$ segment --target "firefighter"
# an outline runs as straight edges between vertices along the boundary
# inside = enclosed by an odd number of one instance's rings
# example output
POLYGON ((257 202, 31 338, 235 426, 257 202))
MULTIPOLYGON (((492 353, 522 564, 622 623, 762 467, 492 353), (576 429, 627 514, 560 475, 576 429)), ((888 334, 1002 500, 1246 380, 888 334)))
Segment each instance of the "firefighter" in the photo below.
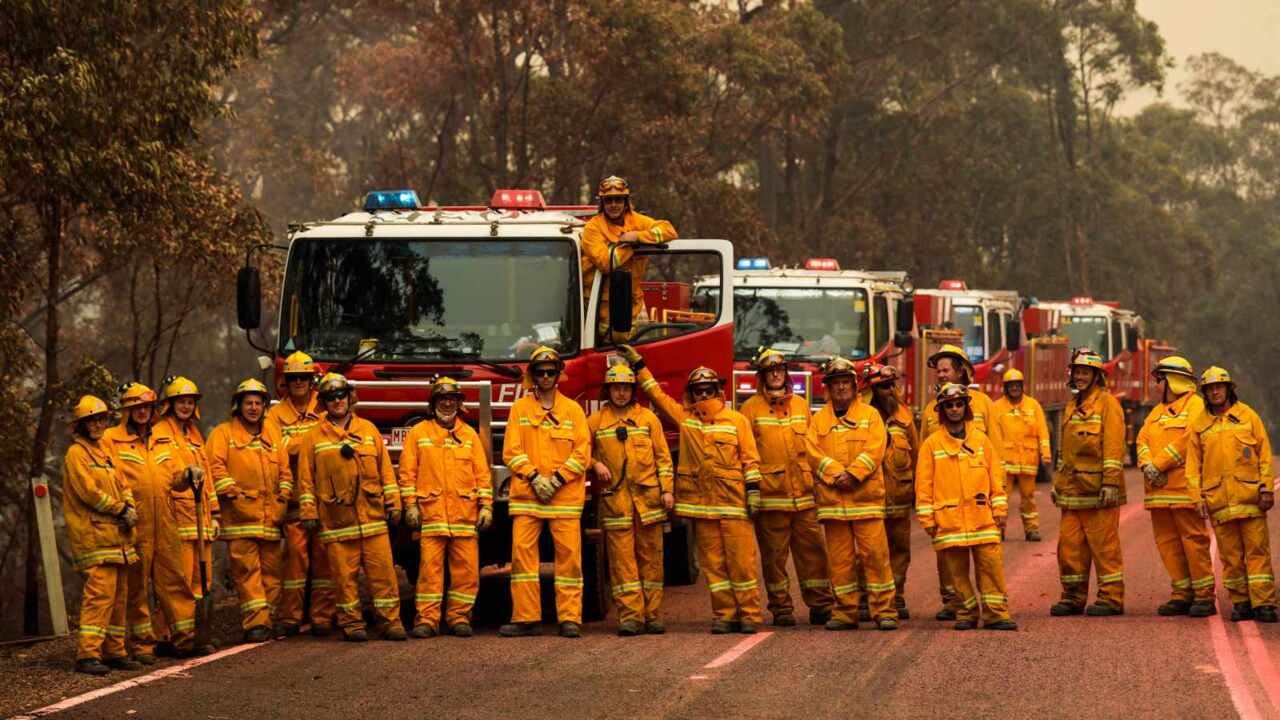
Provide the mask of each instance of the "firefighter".
POLYGON ((222 517, 220 539, 227 541, 230 573, 239 596, 245 642, 263 642, 273 634, 283 637, 283 627, 272 626, 280 603, 282 554, 280 529, 289 501, 294 495, 293 481, 283 440, 275 424, 266 422, 264 418, 270 395, 265 385, 250 377, 240 383, 233 394, 230 419, 220 424, 209 435, 207 453, 215 492, 218 496, 222 517))
POLYGON ((642 388, 656 407, 679 427, 678 464, 674 486, 675 513, 692 520, 698 561, 707 578, 714 618, 711 632, 718 635, 733 632, 755 634, 763 620, 760 598, 757 551, 751 521, 761 509, 759 454, 746 417, 726 406, 722 389, 723 380, 710 368, 700 366, 689 373, 682 403, 666 395, 636 349, 625 345, 619 347, 637 374, 642 388))
MULTIPOLYGON (((970 388, 969 401, 974 425, 989 436, 999 447, 1000 441, 997 430, 988 426, 988 419, 992 419, 994 405, 989 396, 974 387, 974 368, 965 351, 956 345, 946 344, 928 358, 928 366, 934 370, 936 382, 935 391, 948 383, 956 383, 970 388)), ((937 567, 940 594, 943 606, 935 616, 938 621, 956 620, 957 615, 956 594, 945 565, 940 558, 937 567)), ((926 439, 941 428, 935 400, 931 400, 921 415, 921 438, 926 439)))
POLYGON ((173 452, 181 476, 171 495, 181 546, 181 566, 197 603, 203 599, 199 568, 201 559, 198 554, 196 489, 200 491, 199 511, 204 534, 206 567, 212 567, 212 542, 219 536, 220 510, 205 452, 205 439, 197 423, 199 418, 198 403, 202 395, 195 383, 184 376, 166 378, 161 394, 160 419, 154 430, 158 438, 166 438, 173 452))
POLYGON ((816 469, 817 518, 823 523, 836 605, 831 619, 825 625, 829 631, 853 630, 858 627, 860 597, 867 594, 869 614, 880 630, 897 630, 898 624, 894 604, 895 587, 885 528, 886 493, 883 466, 888 434, 878 409, 859 399, 854 364, 838 355, 827 362, 822 370, 828 403, 811 418, 806 440, 810 466, 816 469), (857 568, 860 564, 865 582, 859 582, 857 568))
POLYGON ((1227 371, 1219 367, 1209 367, 1199 379, 1207 411, 1193 421, 1185 470, 1188 492, 1198 503, 1200 515, 1212 522, 1223 570, 1223 580, 1233 604, 1231 621, 1253 620, 1274 624, 1277 620, 1275 580, 1270 556, 1267 514, 1274 504, 1272 450, 1265 426, 1255 411, 1237 398, 1235 385, 1227 371))
POLYGON ((676 230, 670 222, 652 218, 635 211, 632 206, 630 186, 626 180, 617 176, 609 176, 600 182, 597 191, 599 212, 586 223, 581 236, 581 269, 584 292, 589 294, 595 277, 599 275, 605 283, 600 296, 599 323, 603 333, 608 328, 608 292, 607 277, 615 269, 629 269, 637 279, 633 284, 633 317, 638 320, 647 320, 643 291, 639 281, 645 275, 647 260, 643 258, 633 258, 633 250, 630 246, 636 244, 659 244, 677 239, 676 230))
POLYGON ((934 403, 942 429, 925 440, 919 452, 916 514, 939 556, 940 561, 947 565, 958 596, 956 631, 975 628, 980 603, 982 627, 993 630, 1017 630, 1017 625, 1009 616, 1003 567, 1001 539, 1007 516, 1007 503, 1004 487, 1004 472, 991 439, 975 425, 969 403, 969 388, 949 382, 939 390, 934 403), (976 596, 968 572, 972 557, 978 592, 976 596))
POLYGON ((62 469, 63 509, 74 568, 84 577, 79 618, 75 671, 94 675, 105 675, 113 669, 138 670, 142 665, 128 657, 125 643, 129 566, 139 562, 132 543, 133 528, 139 522, 131 491, 100 442, 111 421, 108 406, 97 397, 85 395, 72 410, 73 440, 65 456, 62 469))
POLYGON ((661 634, 666 631, 661 619, 664 578, 663 553, 663 524, 674 505, 672 460, 662 427, 655 413, 635 403, 636 375, 628 365, 619 363, 607 369, 602 389, 604 405, 587 419, 593 439, 592 458, 596 479, 601 485, 601 521, 607 544, 611 589, 619 619, 618 635, 635 636, 641 633, 661 634))
MULTIPOLYGON (((295 493, 290 500, 281 530, 284 540, 281 597, 277 615, 287 637, 295 635, 303 622, 303 606, 310 572, 310 632, 316 636, 328 636, 332 631, 336 621, 334 590, 324 546, 317 533, 302 531, 298 498, 295 493)), ((298 451, 302 437, 316 427, 324 416, 315 392, 317 376, 313 358, 301 351, 296 351, 286 357, 283 370, 286 397, 268 410, 267 421, 277 425, 288 454, 291 475, 296 478, 298 473, 298 451)))
POLYGON ((406 436, 399 461, 399 483, 406 525, 420 532, 420 562, 416 590, 416 619, 411 635, 416 638, 430 638, 439 634, 442 606, 447 596, 446 630, 453 636, 472 637, 471 616, 480 585, 478 533, 489 528, 493 520, 493 495, 489 459, 478 433, 460 418, 464 394, 455 380, 444 377, 435 380, 429 394, 429 418, 416 424, 406 436), (450 582, 446 596, 444 583, 446 560, 450 582))
POLYGON ((1000 438, 1001 446, 997 448, 1000 454, 1009 492, 1016 488, 1020 498, 1020 514, 1025 540, 1040 543, 1039 518, 1035 495, 1035 485, 1042 466, 1047 468, 1051 461, 1051 444, 1045 412, 1038 401, 1025 393, 1024 376, 1018 369, 1010 368, 1002 376, 1003 394, 993 405, 992 434, 1000 438))
POLYGON ((401 497, 392 463, 381 434, 373 423, 356 415, 354 409, 359 399, 344 375, 330 372, 321 378, 317 391, 326 416, 313 430, 302 437, 298 451, 299 506, 303 532, 317 532, 324 546, 335 588, 337 617, 345 641, 367 642, 368 634, 361 610, 358 576, 362 570, 368 582, 374 610, 379 620, 376 631, 384 640, 401 641, 408 639, 400 618, 399 584, 392 557, 388 526, 399 525, 402 515, 401 497))
POLYGON ((882 465, 886 489, 885 527, 895 586, 894 606, 900 619, 910 618, 905 602, 905 583, 910 561, 911 518, 915 505, 915 467, 920 443, 911 409, 903 401, 897 383, 900 374, 894 366, 875 364, 868 367, 866 384, 871 388, 871 403, 878 411, 887 431, 887 444, 882 465))
POLYGON ((193 646, 195 619, 194 596, 183 569, 183 554, 171 494, 183 476, 171 439, 153 431, 157 398, 153 390, 139 383, 127 383, 122 388, 119 402, 123 415, 120 423, 104 431, 102 444, 109 453, 122 479, 131 489, 138 518, 133 540, 141 562, 130 565, 128 581, 128 622, 135 660, 147 665, 154 664, 158 641, 164 643, 163 653, 184 657, 196 653, 193 646), (158 606, 154 626, 150 596, 153 592, 158 606))
POLYGON ((1152 374, 1164 386, 1162 400, 1148 415, 1137 437, 1138 464, 1144 474, 1145 490, 1144 505, 1150 514, 1156 546, 1170 576, 1172 587, 1172 598, 1158 607, 1158 613, 1164 616, 1183 615, 1206 617, 1216 614, 1214 578, 1209 531, 1187 484, 1185 464, 1193 427, 1205 410, 1204 402, 1196 391, 1195 377, 1190 362, 1177 355, 1160 360, 1152 374))
POLYGON ((1125 445, 1124 413, 1119 401, 1107 390, 1101 357, 1086 347, 1076 351, 1069 365, 1073 396, 1064 413, 1060 433, 1060 455, 1051 493, 1052 502, 1063 511, 1057 551, 1063 592, 1062 599, 1051 607, 1053 616, 1077 615, 1086 612, 1090 568, 1095 566, 1098 586, 1096 603, 1088 607, 1087 614, 1093 616, 1123 615, 1124 575, 1119 533, 1119 506, 1126 500, 1123 473, 1125 445))
POLYGON ((591 458, 591 438, 585 414, 580 405, 557 390, 565 366, 557 351, 544 345, 532 351, 523 386, 532 391, 516 400, 510 410, 503 452, 504 461, 512 473, 508 506, 512 519, 511 622, 499 628, 503 637, 538 635, 541 618, 539 538, 544 524, 548 526, 554 546, 554 584, 560 636, 574 639, 581 636, 582 586, 580 517, 585 500, 585 474, 591 458))
POLYGON ((803 600, 808 608, 810 625, 824 625, 830 619, 833 601, 825 545, 813 495, 813 479, 804 442, 810 418, 808 401, 792 392, 787 363, 781 352, 763 347, 754 359, 758 392, 743 404, 741 411, 751 425, 761 458, 761 511, 755 518, 755 530, 761 553, 768 608, 775 626, 796 626, 787 566, 789 557, 793 554, 803 600))

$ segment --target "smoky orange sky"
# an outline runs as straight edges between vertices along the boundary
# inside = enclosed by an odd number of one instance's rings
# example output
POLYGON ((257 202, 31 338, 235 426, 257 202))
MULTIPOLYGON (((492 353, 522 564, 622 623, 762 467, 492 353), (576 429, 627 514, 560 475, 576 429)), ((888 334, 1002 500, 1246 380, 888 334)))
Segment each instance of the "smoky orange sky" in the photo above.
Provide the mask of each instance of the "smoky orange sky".
MULTIPOLYGON (((1187 57, 1204 52, 1214 51, 1229 57, 1245 67, 1269 75, 1280 75, 1280 0, 1137 0, 1139 13, 1157 24, 1166 44, 1167 51, 1177 64, 1167 74, 1163 99, 1174 104, 1182 104, 1181 84, 1188 80, 1185 68, 1187 57)), ((1153 91, 1132 92, 1118 108, 1122 114, 1131 114, 1159 98, 1153 91)))

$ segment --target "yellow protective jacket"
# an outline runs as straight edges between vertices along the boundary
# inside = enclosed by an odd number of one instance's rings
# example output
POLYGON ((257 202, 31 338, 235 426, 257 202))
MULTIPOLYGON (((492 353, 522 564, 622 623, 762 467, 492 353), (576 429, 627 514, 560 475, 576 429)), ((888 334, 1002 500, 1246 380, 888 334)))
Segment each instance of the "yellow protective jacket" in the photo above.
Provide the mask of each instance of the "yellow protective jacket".
POLYGON ((585 412, 578 403, 556 391, 551 409, 543 409, 536 395, 532 392, 516 400, 512 405, 504 438, 503 459, 512 473, 508 506, 510 516, 525 515, 547 519, 579 517, 585 500, 585 472, 591 461, 591 436, 585 412), (559 475, 563 483, 553 496, 550 503, 539 502, 530 482, 538 474, 545 476, 559 475))
POLYGON ((206 453, 210 466, 214 488, 219 497, 222 525, 220 539, 226 540, 246 538, 277 540, 282 537, 279 525, 283 521, 288 503, 294 493, 293 481, 283 440, 275 424, 263 421, 256 433, 237 417, 218 425, 209 435, 206 453))
POLYGON ((1265 427, 1257 413, 1244 403, 1238 401, 1223 414, 1216 416, 1206 411, 1195 421, 1190 439, 1185 470, 1188 492, 1194 501, 1202 500, 1207 504, 1212 522, 1216 525, 1244 518, 1266 516, 1258 505, 1260 492, 1273 492, 1272 450, 1265 427))
MULTIPOLYGON (((288 397, 272 406, 267 412, 266 420, 275 424, 279 431, 288 454, 290 472, 296 479, 298 472, 298 450, 301 438, 315 428, 325 416, 324 410, 319 405, 317 394, 313 392, 305 410, 299 412, 288 397)), ((286 516, 288 522, 299 518, 299 504, 296 492, 290 499, 286 516)))
POLYGON ((1057 506, 1066 509, 1087 509, 1101 507, 1099 492, 1104 485, 1118 487, 1121 504, 1127 500, 1123 475, 1123 461, 1126 448, 1124 413, 1119 401, 1103 387, 1094 386, 1085 398, 1075 397, 1069 402, 1062 419, 1059 461, 1053 487, 1057 497, 1057 506))
POLYGON ((1006 397, 1002 397, 993 404, 993 432, 990 436, 1000 438, 1000 445, 997 449, 1006 474, 1036 476, 1040 463, 1051 464, 1051 442, 1045 414, 1040 403, 1024 393, 1019 403, 1014 404, 1006 397))
POLYGON ((682 516, 701 519, 745 519, 749 517, 746 499, 749 486, 757 488, 762 480, 759 454, 750 424, 744 416, 721 402, 704 405, 712 412, 693 406, 688 407, 667 395, 647 368, 642 368, 637 376, 641 386, 656 407, 679 427, 678 462, 674 487, 676 513, 682 516))
POLYGON ((322 542, 329 543, 387 534, 386 513, 401 510, 401 496, 390 457, 380 432, 371 422, 351 412, 344 427, 339 427, 327 419, 301 438, 298 451, 300 516, 302 520, 319 519, 321 528, 319 534, 322 542), (351 446, 352 458, 344 457, 343 446, 351 446))
MULTIPOLYGON (((980 390, 969 388, 970 405, 973 415, 973 422, 976 427, 994 440, 998 437, 998 430, 992 421, 994 417, 994 403, 989 396, 980 390)), ((941 428, 935 400, 930 401, 921 415, 921 437, 926 439, 941 428)), ((997 441, 997 451, 999 445, 997 441)))
POLYGON ((74 568, 79 571, 101 564, 129 564, 137 561, 138 557, 132 545, 132 531, 126 531, 119 523, 119 516, 134 503, 130 488, 117 471, 109 454, 99 443, 77 436, 66 453, 62 468, 63 508, 74 568))
POLYGON ((815 489, 819 520, 859 520, 884 518, 886 514, 886 496, 883 470, 888 434, 878 410, 870 404, 855 399, 842 417, 836 417, 833 404, 829 403, 812 416, 806 439, 806 444, 811 466, 816 466, 817 476, 815 489), (845 471, 854 477, 853 487, 837 487, 834 482, 845 471))
POLYGON ((205 441, 201 432, 194 422, 184 424, 172 415, 166 415, 153 427, 153 432, 169 440, 176 462, 175 487, 170 491, 180 539, 195 541, 197 537, 196 508, 194 490, 181 480, 186 468, 192 466, 200 467, 205 473, 201 505, 202 522, 206 541, 214 541, 213 518, 220 518, 220 509, 210 466, 205 455, 205 441))
POLYGON ((885 421, 887 444, 882 466, 886 492, 886 517, 909 517, 914 510, 916 493, 915 482, 916 464, 920 443, 910 407, 900 403, 894 414, 885 421))
MULTIPOLYGON (((634 211, 625 213, 622 226, 610 223, 602 212, 591 218, 584 227, 581 237, 581 270, 584 293, 588 295, 597 274, 604 278, 610 270, 610 255, 612 249, 616 268, 628 268, 633 274, 633 317, 645 308, 644 294, 640 282, 644 278, 648 260, 643 258, 633 258, 633 249, 626 244, 619 245, 619 239, 624 232, 635 231, 639 236, 638 242, 648 244, 659 244, 677 239, 676 229, 667 220, 658 220, 634 211)), ((609 289, 607 284, 601 289, 600 308, 608 308, 609 289)))
POLYGON ((469 537, 477 535, 476 525, 480 508, 491 506, 493 502, 492 475, 489 461, 478 433, 458 417, 451 428, 445 428, 433 419, 423 421, 415 425, 406 436, 399 460, 399 489, 402 503, 417 502, 421 515, 420 531, 422 536, 469 537))
POLYGON ((916 515, 925 531, 936 529, 931 540, 935 549, 1002 542, 997 519, 1007 516, 1007 500, 1004 487, 1005 474, 1000 462, 995 458, 995 446, 989 437, 971 422, 966 424, 964 439, 955 438, 944 428, 929 436, 921 446, 917 468, 916 515))
POLYGON ((602 526, 606 529, 629 529, 633 527, 633 517, 638 517, 641 525, 650 525, 664 521, 668 515, 661 502, 661 494, 673 491, 674 465, 661 424, 653 411, 633 403, 620 411, 610 403, 606 404, 587 419, 593 439, 592 458, 609 468, 612 478, 611 485, 600 487, 602 526), (626 429, 626 441, 618 440, 618 431, 621 427, 626 429))
POLYGON ((768 511, 799 511, 815 507, 814 484, 805 442, 810 418, 809 406, 806 400, 789 391, 784 396, 770 400, 760 391, 745 402, 740 411, 751 424, 761 459, 761 473, 760 490, 762 502, 761 509, 768 511))
POLYGON ((101 444, 108 452, 122 479, 130 488, 138 515, 138 523, 134 531, 134 543, 144 547, 157 537, 158 528, 171 527, 176 535, 176 520, 171 493, 181 476, 181 468, 175 454, 173 440, 151 430, 145 441, 128 427, 126 415, 119 424, 108 428, 104 433, 101 444))
POLYGON ((1185 464, 1193 426, 1205 409, 1204 401, 1198 393, 1191 390, 1170 403, 1160 403, 1149 414, 1137 437, 1138 467, 1153 463, 1164 475, 1167 484, 1161 488, 1156 488, 1146 481, 1144 504, 1145 508, 1194 508, 1198 502, 1189 492, 1185 472, 1185 464))

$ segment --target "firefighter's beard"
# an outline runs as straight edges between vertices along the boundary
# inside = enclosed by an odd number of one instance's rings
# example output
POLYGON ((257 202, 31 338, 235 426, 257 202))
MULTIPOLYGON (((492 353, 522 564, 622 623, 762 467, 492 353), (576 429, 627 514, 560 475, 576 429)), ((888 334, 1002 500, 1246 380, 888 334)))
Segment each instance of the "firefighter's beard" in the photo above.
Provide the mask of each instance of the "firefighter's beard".
POLYGON ((886 418, 894 415, 898 408, 898 400, 896 395, 891 394, 886 396, 882 396, 878 395, 875 402, 879 407, 886 418))
POLYGON ((435 416, 438 423, 442 426, 450 429, 454 424, 457 414, 457 410, 447 413, 438 409, 435 412, 435 416))

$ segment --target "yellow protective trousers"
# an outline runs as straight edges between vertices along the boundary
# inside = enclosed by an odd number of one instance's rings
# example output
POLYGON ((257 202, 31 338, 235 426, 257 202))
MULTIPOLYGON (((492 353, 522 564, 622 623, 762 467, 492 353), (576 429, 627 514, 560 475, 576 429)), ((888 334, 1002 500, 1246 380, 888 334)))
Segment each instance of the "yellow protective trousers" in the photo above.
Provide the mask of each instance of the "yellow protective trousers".
POLYGON ((80 610, 76 659, 109 659, 127 657, 125 641, 128 592, 128 566, 116 564, 100 564, 84 568, 81 572, 84 578, 80 610))
POLYGON ((955 587, 950 575, 950 571, 940 552, 935 552, 940 597, 943 608, 957 611, 959 607, 955 587))
POLYGON ((1211 554, 1209 528, 1195 508, 1167 508, 1155 507, 1149 509, 1156 546, 1171 580, 1172 590, 1172 599, 1190 602, 1194 600, 1213 602, 1215 581, 1211 554))
POLYGON ((375 535, 328 542, 325 547, 336 590, 338 622, 345 635, 365 627, 361 608, 358 575, 363 570, 367 581, 374 610, 385 629, 403 628, 400 616, 399 586, 392 556, 389 536, 386 532, 375 535))
MULTIPOLYGON (((204 598, 200 580, 200 572, 197 541, 192 540, 182 540, 180 563, 187 582, 191 589, 195 602, 199 603, 204 598)), ((212 541, 205 541, 205 556, 207 575, 207 582, 211 589, 214 582, 212 559, 212 541)))
POLYGON ((911 536, 912 522, 909 516, 901 517, 886 517, 884 523, 888 544, 890 563, 894 580, 895 587, 894 608, 900 608, 905 607, 905 584, 911 557, 911 536))
POLYGON ((151 537, 139 539, 137 546, 140 561, 130 565, 128 572, 128 604, 127 617, 134 653, 153 654, 157 640, 167 640, 179 648, 186 649, 192 647, 195 627, 195 599, 183 565, 182 543, 179 539, 174 526, 166 523, 156 523, 151 537), (157 607, 152 611, 151 594, 154 594, 157 607))
POLYGON ((1269 549, 1269 536, 1268 525, 1265 517, 1249 517, 1222 523, 1213 526, 1218 546, 1218 554, 1223 564, 1223 582, 1233 604, 1248 602, 1255 608, 1276 605, 1275 583, 1269 549))
POLYGON ((1094 566, 1098 584, 1097 603, 1123 610, 1124 598, 1124 574, 1119 532, 1119 507, 1089 509, 1063 509, 1057 548, 1063 601, 1082 608, 1087 602, 1090 570, 1094 566))
POLYGON ((242 627, 247 630, 259 626, 271 627, 272 615, 279 606, 281 591, 280 577, 282 557, 281 541, 245 537, 228 539, 229 569, 239 598, 242 617, 242 627))
POLYGON ((309 533, 302 528, 300 521, 286 521, 281 527, 284 540, 280 599, 277 609, 277 620, 287 626, 300 626, 304 621, 304 603, 309 570, 311 575, 309 616, 311 624, 329 627, 336 623, 336 609, 334 597, 334 584, 331 575, 326 551, 317 531, 309 533))
POLYGON ((479 545, 477 536, 424 536, 420 540, 420 563, 415 591, 416 625, 426 625, 439 629, 442 606, 447 598, 446 626, 450 628, 461 623, 470 624, 472 612, 480 587, 479 564, 479 545), (445 568, 447 562, 449 585, 447 595, 445 591, 445 568))
POLYGON ((714 619, 720 621, 759 624, 763 622, 763 612, 760 601, 757 548, 751 520, 736 518, 706 519, 694 518, 695 545, 698 561, 706 576, 714 619))
POLYGON ((517 515, 512 518, 512 568, 511 573, 512 623, 540 623, 541 618, 539 537, 544 523, 549 527, 554 547, 554 579, 557 621, 581 624, 582 606, 581 534, 579 516, 546 519, 528 515, 517 515))
POLYGON ((1025 474, 1006 474, 1006 481, 1011 489, 1016 487, 1020 500, 1020 515, 1024 533, 1039 531, 1039 516, 1036 500, 1036 476, 1025 474))
POLYGON ((984 625, 1009 618, 1007 593, 1002 560, 1002 548, 1000 543, 985 543, 980 545, 947 547, 938 551, 941 562, 947 565, 957 594, 956 621, 974 621, 978 619, 978 609, 981 604, 981 619, 984 625), (971 555, 979 594, 974 593, 974 584, 970 577, 970 561, 971 555))
POLYGON ((860 602, 865 594, 872 619, 877 620, 898 617, 893 605, 895 588, 884 521, 881 517, 862 520, 822 520, 830 566, 834 603, 833 618, 848 623, 857 624, 860 602))
POLYGON ((631 528, 605 529, 611 587, 619 622, 631 621, 640 623, 660 620, 664 585, 663 523, 641 525, 638 515, 633 514, 631 528))
POLYGON ((769 611, 774 617, 793 614, 794 606, 790 591, 790 581, 787 566, 789 557, 793 557, 804 604, 811 609, 825 613, 831 610, 834 599, 831 591, 826 546, 815 508, 796 511, 761 511, 755 519, 755 531, 762 557, 763 569, 769 611))

